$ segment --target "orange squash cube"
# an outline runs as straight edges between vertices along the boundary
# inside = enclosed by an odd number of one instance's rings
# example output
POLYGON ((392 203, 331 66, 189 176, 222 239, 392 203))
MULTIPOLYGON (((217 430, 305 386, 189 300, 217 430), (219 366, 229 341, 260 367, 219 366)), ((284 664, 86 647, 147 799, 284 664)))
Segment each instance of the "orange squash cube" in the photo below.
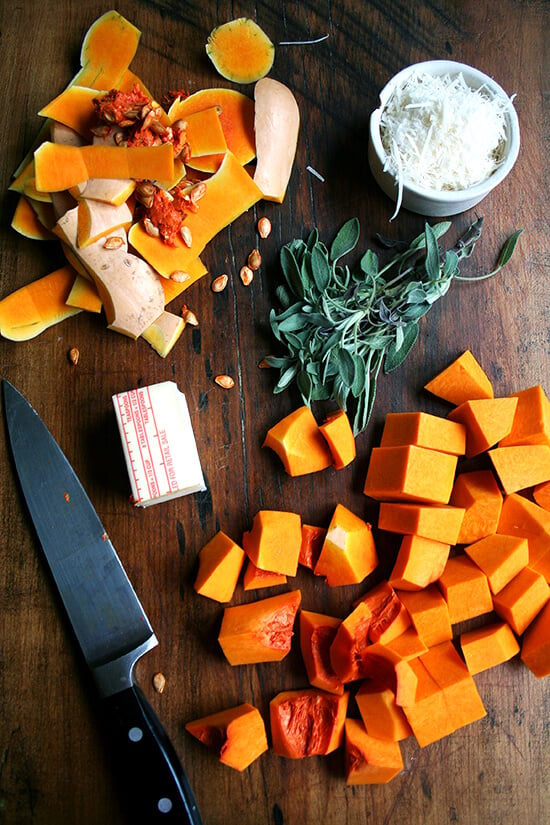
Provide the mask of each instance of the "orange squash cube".
POLYGON ((550 481, 540 483, 535 486, 532 492, 533 498, 537 505, 550 512, 550 481))
POLYGON ((252 526, 245 539, 245 551, 256 567, 272 572, 290 576, 296 576, 302 540, 301 519, 300 515, 289 511, 261 510, 254 516, 252 526))
POLYGON ((550 445, 550 401, 542 386, 537 385, 513 394, 517 398, 518 402, 511 430, 499 443, 501 447, 523 444, 543 444, 550 445))
POLYGON ((322 548, 321 552, 314 570, 315 575, 324 576, 328 585, 333 586, 356 584, 361 582, 378 566, 378 558, 370 524, 357 516, 341 504, 337 504, 332 516, 322 548))
POLYGON ((185 726, 187 731, 211 750, 218 755, 220 762, 239 771, 243 771, 256 759, 268 749, 268 744, 265 726, 262 716, 257 708, 246 702, 236 707, 223 710, 189 722, 185 726))
POLYGON ((438 584, 448 606, 451 624, 468 620, 492 611, 493 607, 493 602, 487 578, 484 572, 466 555, 459 555, 449 559, 438 584))
POLYGON ((515 536, 508 536, 496 533, 465 547, 465 552, 486 575, 492 594, 498 593, 505 585, 509 583, 520 570, 527 566, 529 559, 528 539, 515 536))
POLYGON ((247 591, 282 585, 287 583, 287 575, 276 573, 258 568, 249 558, 245 568, 243 579, 243 589, 247 591))
POLYGON ((494 397, 494 390, 488 377, 470 350, 466 350, 446 368, 439 373, 425 385, 425 389, 437 396, 455 405, 459 405, 468 400, 494 397))
POLYGON ((376 679, 366 679, 361 684, 355 695, 356 701, 362 720, 369 735, 377 739, 382 739, 394 741, 400 741, 409 737, 412 732, 402 708, 396 704, 394 691, 376 679))
POLYGON ((315 567, 320 554, 327 530, 323 527, 307 524, 302 524, 302 538, 299 559, 299 564, 313 571, 315 567))
POLYGON ((232 599, 245 558, 245 551, 222 531, 218 532, 199 552, 199 568, 194 585, 195 592, 219 602, 228 602, 232 599))
POLYGON ((411 624, 411 619, 401 600, 389 582, 382 581, 361 597, 356 604, 361 602, 367 605, 372 616, 368 632, 368 637, 371 642, 385 642, 390 641, 403 633, 411 624))
POLYGON ((386 414, 380 445, 382 447, 414 445, 420 447, 460 456, 465 453, 466 443, 466 429, 462 423, 451 421, 449 419, 423 412, 390 412, 386 414))
POLYGON ((339 470, 349 465, 356 458, 356 446, 354 434, 347 415, 344 410, 340 410, 327 416, 324 422, 320 425, 319 429, 326 441, 332 455, 335 469, 339 470))
POLYGON ((313 688, 284 691, 275 696, 270 703, 270 715, 272 744, 273 750, 277 755, 292 759, 297 759, 313 756, 327 755, 337 749, 343 743, 344 725, 349 697, 347 692, 337 695, 313 688))
POLYGON ((345 722, 345 772, 347 785, 385 784, 389 782, 403 770, 404 765, 399 743, 387 740, 377 739, 369 735, 361 722, 349 717, 345 722))
POLYGON ((528 539, 529 549, 529 566, 544 576, 550 582, 550 512, 516 492, 505 497, 498 526, 498 532, 510 535, 522 536, 528 539))
POLYGON ((480 719, 487 714, 473 678, 451 640, 428 649, 428 651, 419 658, 429 674, 443 691, 453 730, 457 729, 480 719))
POLYGON ((447 504, 451 495, 457 463, 457 456, 451 454, 412 445, 387 447, 376 447, 372 449, 363 491, 365 495, 380 501, 417 501, 438 504, 447 504))
POLYGON ((452 638, 452 629, 448 606, 438 587, 433 583, 420 591, 400 591, 400 597, 410 616, 414 627, 423 643, 428 647, 439 644, 452 638))
POLYGON ((397 557, 389 578, 389 583, 397 590, 418 591, 438 580, 447 562, 450 551, 450 545, 420 536, 410 535, 404 535, 401 541, 397 557))
POLYGON ((455 507, 448 505, 440 505, 418 504, 398 502, 384 502, 380 504, 378 525, 380 529, 403 534, 412 534, 455 546, 465 512, 464 508, 455 507))
POLYGON ((502 494, 493 473, 489 470, 478 470, 458 474, 455 480, 449 503, 454 506, 463 507, 465 512, 457 540, 457 544, 470 544, 497 531, 503 500, 502 494))
POLYGON ((272 449, 280 458, 287 473, 292 476, 298 476, 323 470, 332 465, 333 457, 328 445, 320 430, 316 420, 310 408, 304 405, 286 416, 272 427, 268 431, 262 446, 272 449))
POLYGON ((548 602, 528 627, 524 635, 521 648, 521 658, 524 663, 538 679, 550 675, 550 602, 548 602))
POLYGON ((245 604, 225 607, 218 637, 218 641, 226 658, 232 666, 264 662, 280 661, 290 652, 294 623, 301 599, 301 592, 297 590, 245 604))
POLYGON ((330 662, 332 669, 342 683, 346 683, 357 680, 365 675, 362 670, 362 656, 369 643, 368 634, 372 616, 370 608, 365 603, 359 603, 352 611, 339 625, 329 649, 330 662))
POLYGON ((522 635, 545 605, 550 598, 550 588, 542 575, 528 567, 524 567, 500 592, 493 597, 494 610, 501 618, 509 624, 517 635, 522 635))
POLYGON ((431 676, 419 657, 410 661, 410 666, 414 673, 417 680, 417 688, 414 702, 403 707, 403 712, 420 747, 424 747, 452 733, 454 728, 443 690, 431 676))
POLYGON ((341 623, 341 619, 307 610, 301 610, 299 619, 300 627, 300 647, 309 682, 313 686, 333 693, 340 694, 344 692, 344 685, 335 673, 330 660, 330 648, 338 628, 341 623))
POLYGON ((462 633, 460 637, 461 649, 469 672, 473 675, 498 665, 509 660, 519 652, 520 648, 517 640, 510 626, 504 621, 496 622, 462 633))
POLYGON ((542 444, 534 445, 518 445, 494 448, 488 453, 505 493, 510 494, 550 480, 550 446, 542 444))
POLYGON ((469 400, 460 405, 448 414, 449 420, 463 423, 466 428, 466 456, 469 458, 480 454, 498 443, 511 429, 518 398, 508 397, 496 398, 469 400))

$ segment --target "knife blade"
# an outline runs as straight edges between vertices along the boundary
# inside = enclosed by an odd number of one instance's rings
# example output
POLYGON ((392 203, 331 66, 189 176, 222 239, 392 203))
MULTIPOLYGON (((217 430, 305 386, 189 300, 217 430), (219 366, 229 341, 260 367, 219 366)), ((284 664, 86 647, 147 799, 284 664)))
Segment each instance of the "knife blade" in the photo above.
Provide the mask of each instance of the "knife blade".
POLYGON ((84 659, 94 678, 108 731, 116 748, 115 760, 127 782, 127 799, 137 814, 136 822, 203 824, 194 795, 176 751, 160 721, 134 679, 134 667, 139 658, 158 644, 158 640, 104 528, 76 473, 38 414, 21 393, 8 380, 2 379, 2 391, 6 427, 15 469, 29 513, 65 610, 84 659))

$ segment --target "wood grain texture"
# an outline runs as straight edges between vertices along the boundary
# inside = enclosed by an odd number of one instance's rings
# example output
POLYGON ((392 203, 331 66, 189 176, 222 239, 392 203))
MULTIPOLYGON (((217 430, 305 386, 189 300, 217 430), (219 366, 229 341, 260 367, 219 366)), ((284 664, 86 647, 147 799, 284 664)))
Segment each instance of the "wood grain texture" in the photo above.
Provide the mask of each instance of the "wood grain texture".
MULTIPOLYGON (((216 75, 203 48, 212 27, 237 15, 254 17, 275 42, 330 36, 315 46, 277 46, 272 76, 292 86, 301 109, 302 125, 293 177, 283 205, 260 203, 208 245, 203 257, 210 273, 170 307, 178 313, 184 301, 199 315, 200 327, 187 331, 165 361, 142 341, 134 342, 107 330, 103 316, 80 314, 28 342, 0 341, 0 372, 25 394, 49 426, 85 485, 155 628, 161 644, 138 664, 137 677, 181 754, 207 825, 443 825, 528 825, 550 821, 550 686, 515 661, 475 677, 488 712, 485 719, 421 750, 411 740, 403 743, 405 770, 387 786, 345 787, 342 753, 295 762, 267 753, 241 775, 223 766, 183 729, 186 721, 247 700, 267 715, 268 701, 278 690, 306 685, 297 645, 281 665, 230 668, 216 643, 222 608, 192 592, 198 550, 220 528, 238 541, 259 507, 296 510, 309 523, 326 524, 337 501, 374 522, 377 511, 361 493, 370 447, 377 442, 385 412, 418 409, 445 414, 447 409, 422 391, 424 383, 464 349, 471 348, 488 373, 499 396, 540 382, 550 392, 550 312, 548 296, 548 155, 549 123, 548 3, 477 0, 253 2, 122 2, 116 8, 143 32, 133 69, 160 98, 169 90, 231 85, 216 75), (455 285, 422 322, 419 342, 398 372, 381 378, 371 426, 358 440, 358 458, 350 468, 293 480, 284 475, 276 457, 260 447, 267 428, 299 403, 294 391, 272 396, 273 375, 257 366, 273 345, 267 318, 281 276, 277 257, 281 245, 316 226, 328 241, 349 216, 361 219, 361 250, 372 244, 376 232, 409 240, 422 230, 424 218, 404 211, 390 224, 393 205, 377 188, 367 166, 367 125, 379 91, 392 74, 411 62, 447 57, 472 64, 495 77, 515 99, 522 131, 522 151, 512 175, 477 208, 485 217, 484 235, 464 269, 470 274, 490 270, 506 237, 519 226, 525 230, 513 261, 496 279, 455 285), (167 379, 175 380, 187 397, 208 487, 205 493, 140 510, 133 507, 111 402, 113 393, 167 379), (273 233, 260 244, 264 264, 249 288, 242 286, 237 272, 258 240, 254 225, 263 213, 273 222, 273 233), (225 271, 231 277, 227 291, 214 296, 209 280, 225 271), (224 392, 212 380, 219 372, 233 375, 236 387, 224 392), (150 679, 160 669, 168 679, 163 695, 154 693, 150 679), (71 345, 82 353, 76 369, 66 360, 71 345), (309 164, 325 178, 324 184, 306 171, 309 164)), ((104 741, 98 731, 91 689, 43 564, 14 478, 2 427, 0 459, 0 823, 7 825, 123 824, 124 818, 104 741)), ((13 173, 42 124, 36 112, 63 89, 76 72, 82 36, 101 10, 93 0, 24 0, 0 7, 2 121, 0 167, 0 297, 64 263, 57 244, 26 241, 9 228, 17 198, 7 190, 13 173)), ((343 616, 362 587, 330 589, 301 570, 294 584, 303 589, 303 607, 343 616)), ((396 546, 380 536, 380 576, 391 568, 396 546)), ((453 219, 453 241, 475 216, 468 212, 453 219)))

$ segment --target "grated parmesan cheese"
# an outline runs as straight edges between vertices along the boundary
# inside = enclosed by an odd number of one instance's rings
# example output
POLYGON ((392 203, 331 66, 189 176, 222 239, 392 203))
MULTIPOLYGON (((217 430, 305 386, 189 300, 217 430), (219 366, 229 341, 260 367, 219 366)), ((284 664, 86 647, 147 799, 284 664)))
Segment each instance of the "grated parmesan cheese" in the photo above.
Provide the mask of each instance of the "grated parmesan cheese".
POLYGON ((506 110, 511 104, 511 98, 493 95, 485 86, 475 90, 466 83, 462 74, 436 76, 422 71, 414 74, 402 85, 394 90, 381 112, 380 131, 383 146, 387 156, 384 169, 396 176, 401 194, 404 180, 420 187, 437 191, 466 189, 489 178, 503 161, 506 138, 506 110))

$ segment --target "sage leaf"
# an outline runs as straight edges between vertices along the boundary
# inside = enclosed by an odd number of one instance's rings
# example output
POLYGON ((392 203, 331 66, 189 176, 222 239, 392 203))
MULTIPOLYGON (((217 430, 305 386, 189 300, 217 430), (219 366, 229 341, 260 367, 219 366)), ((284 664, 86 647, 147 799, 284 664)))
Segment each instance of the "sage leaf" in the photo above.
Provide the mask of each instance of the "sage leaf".
POLYGON ((332 262, 335 262, 355 248, 359 239, 360 229, 360 225, 357 218, 352 218, 345 223, 341 228, 334 239, 330 249, 330 258, 332 262))

